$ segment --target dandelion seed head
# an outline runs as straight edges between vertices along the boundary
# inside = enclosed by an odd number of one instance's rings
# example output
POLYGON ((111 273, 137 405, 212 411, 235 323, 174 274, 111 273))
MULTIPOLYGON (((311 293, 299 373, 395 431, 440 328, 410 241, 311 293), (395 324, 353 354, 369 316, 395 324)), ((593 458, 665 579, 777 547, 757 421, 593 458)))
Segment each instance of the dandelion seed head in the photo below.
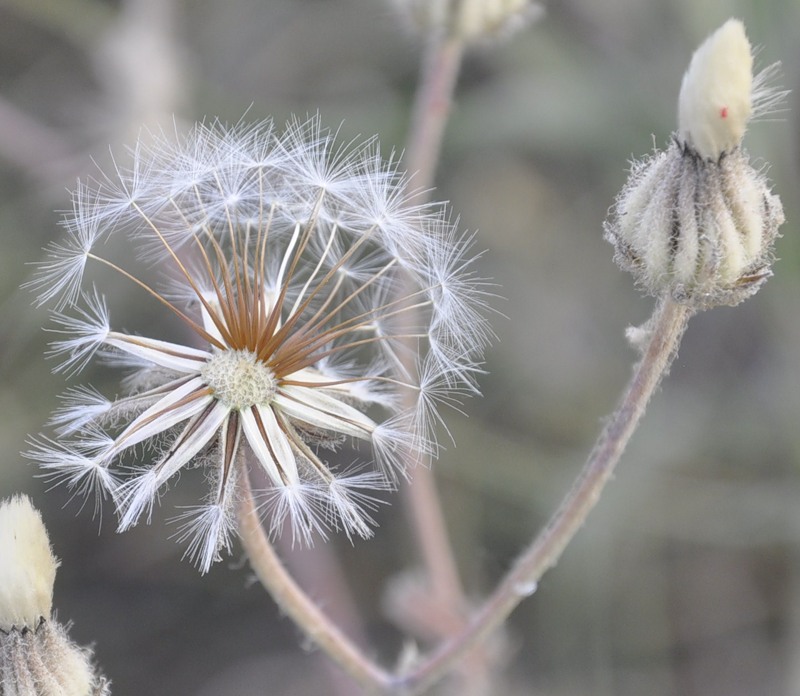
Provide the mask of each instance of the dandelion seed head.
POLYGON ((489 302, 485 283, 472 270, 471 239, 458 233, 442 205, 413 203, 394 157, 383 159, 375 139, 343 144, 315 118, 291 121, 282 132, 269 121, 251 125, 200 124, 185 134, 149 134, 147 143, 130 149, 130 163, 115 158, 113 170, 79 186, 74 216, 65 223, 68 253, 51 261, 38 280, 39 301, 55 303, 53 353, 63 356, 60 369, 74 375, 99 356, 110 368, 124 370, 116 395, 106 397, 88 387, 72 387, 50 421, 55 435, 39 438, 29 454, 53 477, 65 481, 77 494, 108 489, 118 513, 120 531, 150 518, 157 500, 184 469, 203 468, 208 482, 208 496, 180 516, 177 538, 203 573, 229 548, 235 531, 235 505, 244 476, 257 483, 266 524, 274 535, 286 530, 297 543, 308 544, 338 529, 350 537, 370 537, 376 500, 422 456, 436 452, 434 430, 443 425, 438 406, 456 403, 447 392, 473 391, 474 373, 491 333, 483 314, 489 302), (169 335, 186 337, 178 342, 112 328, 104 294, 88 284, 96 267, 117 272, 120 281, 175 324, 169 335), (153 287, 138 275, 142 260, 168 278, 167 289, 153 287), (361 464, 334 470, 326 458, 335 452, 337 467, 350 456, 361 464), (114 246, 93 246, 98 239, 114 236, 114 246), (57 268, 70 276, 62 283, 57 268))

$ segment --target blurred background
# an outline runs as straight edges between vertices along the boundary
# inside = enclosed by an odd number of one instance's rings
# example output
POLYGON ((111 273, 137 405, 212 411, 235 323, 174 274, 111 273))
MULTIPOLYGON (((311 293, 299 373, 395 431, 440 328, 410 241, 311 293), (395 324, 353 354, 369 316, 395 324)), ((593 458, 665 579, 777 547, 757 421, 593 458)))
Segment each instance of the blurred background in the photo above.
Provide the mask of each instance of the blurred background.
MULTIPOLYGON (((651 406, 598 507, 562 560, 511 618, 499 649, 496 694, 541 696, 800 695, 800 262, 798 152, 800 3, 795 0, 672 0, 668 2, 553 0, 542 20, 504 44, 475 49, 466 58, 437 180, 436 197, 450 201, 464 228, 478 231, 482 273, 499 284, 497 342, 489 352, 480 398, 447 418, 456 440, 435 467, 467 592, 477 599, 490 590, 522 546, 545 521, 585 460, 604 416, 612 411, 635 358, 623 331, 646 320, 653 305, 612 262, 612 248, 602 240, 602 223, 632 159, 664 145, 674 128, 680 79, 696 44, 731 15, 743 19, 762 65, 783 61, 783 85, 793 91, 779 120, 752 124, 745 143, 757 163, 764 163, 787 212, 773 280, 741 307, 716 309, 693 318, 673 371, 651 406)), ((55 604, 79 643, 92 643, 117 696, 359 694, 359 690, 326 664, 253 580, 237 551, 203 578, 182 556, 165 522, 176 506, 197 500, 203 482, 188 480, 170 492, 151 523, 118 536, 110 506, 96 519, 63 488, 51 489, 18 453, 41 428, 66 384, 45 359, 47 311, 32 308, 30 293, 19 290, 69 202, 68 190, 143 128, 215 117, 234 122, 317 112, 346 139, 378 133, 384 149, 403 149, 423 43, 399 21, 389 3, 376 0, 0 0, 0 444, 0 497, 26 491, 41 509, 61 561, 55 604)), ((399 495, 393 495, 374 540, 353 545, 340 538, 314 552, 285 552, 295 569, 314 580, 312 592, 386 664, 395 660, 404 640, 385 613, 386 589, 418 562, 399 495), (360 615, 349 613, 325 556, 337 556, 360 615)), ((141 322, 137 298, 119 283, 117 304, 128 302, 131 323, 141 322)), ((90 372, 77 380, 114 394, 107 374, 90 372)))

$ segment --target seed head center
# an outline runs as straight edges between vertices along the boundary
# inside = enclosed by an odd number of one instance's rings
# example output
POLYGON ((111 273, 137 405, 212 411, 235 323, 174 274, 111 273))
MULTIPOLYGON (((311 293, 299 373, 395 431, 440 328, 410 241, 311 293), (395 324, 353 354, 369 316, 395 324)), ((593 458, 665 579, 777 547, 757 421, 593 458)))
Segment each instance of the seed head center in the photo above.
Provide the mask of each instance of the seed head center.
POLYGON ((274 374, 268 366, 257 358, 255 354, 246 350, 231 350, 215 353, 201 369, 201 375, 213 391, 216 398, 232 409, 241 410, 256 405, 268 405, 272 400, 278 387, 274 374))

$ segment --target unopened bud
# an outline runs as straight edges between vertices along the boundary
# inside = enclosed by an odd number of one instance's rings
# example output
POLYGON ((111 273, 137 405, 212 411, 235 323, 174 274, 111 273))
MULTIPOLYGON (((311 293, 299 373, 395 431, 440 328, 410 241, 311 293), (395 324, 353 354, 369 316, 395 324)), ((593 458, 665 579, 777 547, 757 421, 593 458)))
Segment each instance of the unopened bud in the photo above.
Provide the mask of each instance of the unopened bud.
POLYGON ((33 507, 27 497, 16 496, 0 504, 0 595, 0 630, 8 631, 13 627, 35 627, 40 619, 49 617, 51 613, 54 580, 58 564, 52 552, 46 530, 40 515, 33 507))
MULTIPOLYGON (((683 81, 679 102, 679 130, 667 149, 633 165, 629 179, 614 204, 605 237, 615 245, 617 262, 636 277, 637 283, 654 296, 670 295, 677 302, 701 309, 717 305, 735 305, 755 293, 771 274, 772 246, 784 217, 780 199, 772 193, 764 176, 749 164, 749 158, 740 145, 748 120, 758 105, 753 103, 752 54, 742 23, 731 19, 705 41, 695 53, 683 81)), ((760 98, 774 106, 776 93, 767 93, 758 79, 760 98)))
POLYGON ((519 30, 542 15, 544 10, 540 4, 531 0, 395 0, 395 4, 417 29, 424 32, 436 31, 459 37, 467 42, 478 41, 506 36, 519 30))
POLYGON ((18 496, 0 504, 0 694, 19 696, 108 696, 109 683, 95 671, 90 650, 78 646, 70 640, 65 628, 51 617, 53 586, 58 563, 52 553, 47 533, 39 513, 35 510, 27 497, 18 496))
POLYGON ((695 52, 682 81, 678 107, 679 139, 705 159, 716 160, 725 152, 735 148, 740 144, 752 113, 753 65, 752 50, 741 21, 730 19, 706 39, 695 52))

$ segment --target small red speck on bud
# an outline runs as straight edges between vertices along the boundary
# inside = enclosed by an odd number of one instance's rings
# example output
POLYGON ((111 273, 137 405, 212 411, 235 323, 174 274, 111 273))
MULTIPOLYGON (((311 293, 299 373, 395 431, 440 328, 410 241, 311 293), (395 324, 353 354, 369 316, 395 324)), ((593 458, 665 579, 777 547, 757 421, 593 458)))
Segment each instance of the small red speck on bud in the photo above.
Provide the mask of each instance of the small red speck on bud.
POLYGON ((723 119, 727 118, 728 114, 728 108, 727 106, 723 106, 720 111, 720 115, 722 119, 723 119))

